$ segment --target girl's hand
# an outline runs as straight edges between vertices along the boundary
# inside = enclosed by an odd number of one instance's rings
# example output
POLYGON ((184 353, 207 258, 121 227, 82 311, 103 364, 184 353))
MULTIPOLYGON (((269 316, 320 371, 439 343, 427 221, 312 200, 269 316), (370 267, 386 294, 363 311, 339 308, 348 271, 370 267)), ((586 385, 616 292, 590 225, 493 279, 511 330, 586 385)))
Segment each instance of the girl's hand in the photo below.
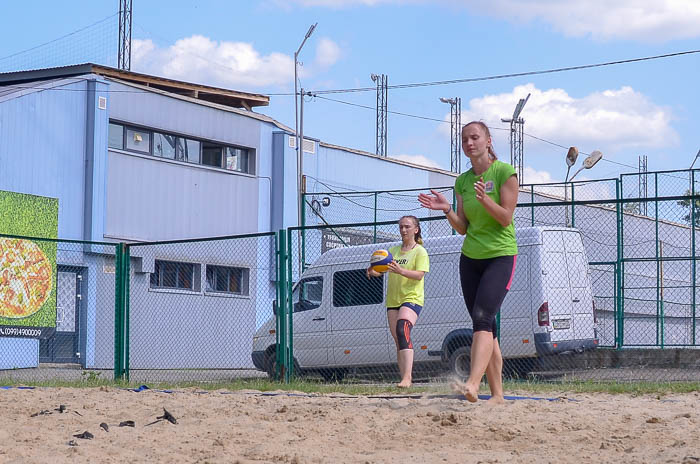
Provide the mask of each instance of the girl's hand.
POLYGON ((396 261, 393 261, 388 264, 388 272, 392 272, 401 275, 403 275, 403 270, 400 266, 396 261))
POLYGON ((486 197, 487 197, 485 190, 485 184, 482 176, 474 185, 475 194, 476 198, 479 202, 483 202, 485 198, 486 197))
POLYGON ((371 266, 367 268, 366 273, 367 278, 369 279, 372 277, 379 277, 382 275, 376 271, 375 271, 371 266))
POLYGON ((431 189, 431 194, 420 193, 418 196, 418 200, 421 205, 426 208, 434 210, 440 210, 446 213, 451 206, 451 205, 443 194, 431 189))

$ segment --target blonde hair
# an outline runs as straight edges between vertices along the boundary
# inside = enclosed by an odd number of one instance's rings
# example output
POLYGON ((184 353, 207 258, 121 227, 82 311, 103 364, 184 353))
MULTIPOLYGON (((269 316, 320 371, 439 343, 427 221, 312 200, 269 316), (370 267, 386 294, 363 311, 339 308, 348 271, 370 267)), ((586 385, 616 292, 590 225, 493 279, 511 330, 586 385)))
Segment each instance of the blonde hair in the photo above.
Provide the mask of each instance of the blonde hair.
MULTIPOLYGON (((484 122, 480 121, 471 121, 464 126, 463 129, 471 125, 478 125, 489 139, 492 139, 489 128, 484 122)), ((498 159, 496 154, 493 148, 492 144, 489 144, 487 148, 488 148, 488 152, 492 160, 498 159)))
POLYGON ((402 216, 399 220, 400 221, 405 218, 411 219, 414 223, 418 230, 415 235, 415 242, 421 245, 423 244, 423 239, 422 239, 420 223, 417 217, 416 217, 412 215, 404 215, 406 216, 402 216))

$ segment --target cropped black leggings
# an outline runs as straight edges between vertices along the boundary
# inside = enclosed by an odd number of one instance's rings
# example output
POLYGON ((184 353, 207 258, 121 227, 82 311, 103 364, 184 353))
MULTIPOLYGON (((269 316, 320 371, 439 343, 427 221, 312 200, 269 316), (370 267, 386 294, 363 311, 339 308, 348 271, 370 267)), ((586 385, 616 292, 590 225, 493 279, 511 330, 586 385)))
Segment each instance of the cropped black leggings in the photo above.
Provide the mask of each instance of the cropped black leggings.
POLYGON ((471 259, 461 253, 460 264, 460 277, 464 300, 473 323, 473 331, 490 331, 495 339, 497 336, 496 316, 511 285, 518 255, 481 259, 471 259))

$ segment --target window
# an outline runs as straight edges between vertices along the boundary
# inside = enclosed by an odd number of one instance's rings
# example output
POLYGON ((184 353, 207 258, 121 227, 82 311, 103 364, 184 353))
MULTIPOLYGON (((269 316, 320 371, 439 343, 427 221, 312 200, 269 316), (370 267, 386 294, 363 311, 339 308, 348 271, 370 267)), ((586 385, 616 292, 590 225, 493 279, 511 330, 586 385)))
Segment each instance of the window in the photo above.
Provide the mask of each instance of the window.
POLYGON ((108 145, 109 148, 124 149, 124 127, 121 125, 111 123, 109 124, 108 145))
POLYGON ((293 312, 299 312, 306 311, 320 307, 322 302, 323 286, 323 279, 320 277, 312 277, 301 281, 295 288, 292 296, 293 306, 293 312))
POLYGON ((193 163, 200 163, 200 142, 195 140, 178 137, 177 141, 176 150, 176 159, 181 161, 185 161, 193 163))
POLYGON ((202 159, 201 164, 206 165, 222 168, 222 146, 218 145, 214 145, 207 143, 202 143, 202 159))
POLYGON ((207 291, 212 292, 218 292, 242 295, 249 295, 248 282, 249 270, 244 268, 207 265, 206 270, 206 275, 207 291))
POLYGON ((334 273, 333 290, 333 304, 336 307, 353 306, 376 304, 383 302, 383 294, 384 278, 377 278, 367 279, 365 269, 347 271, 339 271, 334 273))
POLYGON ((191 263, 176 262, 168 261, 156 260, 154 273, 151 274, 150 283, 151 288, 180 289, 197 291, 199 286, 196 277, 196 265, 191 263))
POLYGON ((248 150, 244 149, 237 148, 231 147, 226 147, 226 169, 231 170, 242 172, 249 172, 249 154, 248 150))
POLYGON ((148 131, 131 128, 126 128, 126 149, 144 153, 150 153, 150 139, 151 133, 148 131))
POLYGON ((154 132, 153 135, 153 155, 170 159, 175 159, 176 145, 177 137, 171 135, 154 132))
POLYGON ((131 127, 119 123, 109 122, 108 148, 132 151, 157 157, 222 168, 233 171, 254 174, 255 170, 255 163, 254 150, 246 148, 234 147, 217 143, 191 139, 172 134, 131 127))

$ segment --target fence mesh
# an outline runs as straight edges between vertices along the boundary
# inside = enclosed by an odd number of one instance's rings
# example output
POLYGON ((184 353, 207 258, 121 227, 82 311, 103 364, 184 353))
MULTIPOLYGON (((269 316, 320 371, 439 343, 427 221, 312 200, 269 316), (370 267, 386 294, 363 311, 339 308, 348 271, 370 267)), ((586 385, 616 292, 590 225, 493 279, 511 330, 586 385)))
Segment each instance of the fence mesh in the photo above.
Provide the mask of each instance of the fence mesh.
POLYGON ((257 328, 271 323, 274 330, 273 304, 276 289, 275 254, 275 235, 269 233, 223 238, 130 245, 129 321, 128 325, 129 379, 138 382, 189 382, 220 381, 265 376, 264 372, 255 368, 252 357, 254 336, 257 328))
POLYGON ((115 263, 115 244, 54 240, 25 237, 0 236, 0 331, 3 335, 0 339, 0 382, 67 381, 101 379, 113 379, 114 355, 115 263), (18 330, 24 330, 20 339, 18 330))
MULTIPOLYGON (((324 381, 391 383, 398 381, 397 347, 386 309, 387 276, 368 279, 365 273, 372 251, 401 244, 397 221, 404 214, 419 216, 431 267, 425 278, 425 305, 412 332, 415 382, 444 381, 468 373, 472 328, 459 281, 459 258, 463 237, 454 233, 442 214, 419 209, 416 196, 425 189, 397 192, 306 194, 305 225, 272 233, 130 245, 0 236, 0 330, 0 382, 128 378, 135 382, 217 382, 243 378, 288 378, 291 373, 324 381), (28 276, 18 262, 18 242, 27 243, 26 250, 40 250, 50 262, 51 295, 41 303, 43 316, 8 313, 20 303, 18 294, 36 297, 20 280, 28 276), (51 329, 42 340, 29 337, 37 327, 51 329)), ((560 184, 522 186, 514 216, 519 246, 517 268, 497 321, 506 377, 534 381, 588 380, 655 381, 700 380, 697 316, 698 288, 697 240, 700 217, 698 171, 625 174, 618 179, 560 184)), ((29 268, 41 260, 22 258, 29 268)), ((441 189, 449 199, 452 189, 441 189)))

